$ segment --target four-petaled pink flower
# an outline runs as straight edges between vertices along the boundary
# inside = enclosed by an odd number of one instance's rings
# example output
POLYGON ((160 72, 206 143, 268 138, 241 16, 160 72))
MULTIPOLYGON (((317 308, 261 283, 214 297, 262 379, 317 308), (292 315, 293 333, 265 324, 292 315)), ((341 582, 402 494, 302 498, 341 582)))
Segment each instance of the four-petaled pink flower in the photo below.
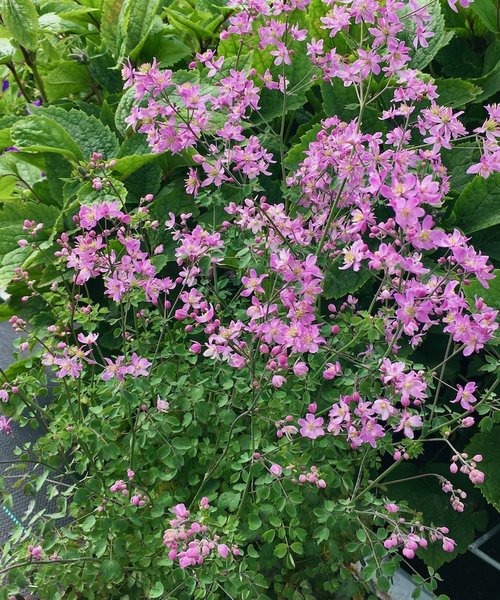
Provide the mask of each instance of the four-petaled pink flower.
POLYGON ((255 293, 264 293, 264 289, 261 285, 262 281, 269 275, 265 274, 258 276, 255 269, 251 269, 249 273, 249 277, 246 276, 242 277, 242 284, 244 285, 245 289, 241 292, 241 296, 247 297, 255 293))
POLYGON ((454 403, 460 402, 461 407, 465 410, 470 411, 473 409, 473 404, 477 402, 477 398, 472 394, 477 390, 477 386, 475 382, 468 382, 464 387, 457 383, 457 394, 456 398, 451 402, 454 403))
POLYGON ((324 429, 322 427, 324 420, 322 417, 315 417, 315 414, 307 413, 305 419, 299 419, 298 424, 301 428, 299 433, 303 436, 314 440, 318 437, 325 435, 324 429))

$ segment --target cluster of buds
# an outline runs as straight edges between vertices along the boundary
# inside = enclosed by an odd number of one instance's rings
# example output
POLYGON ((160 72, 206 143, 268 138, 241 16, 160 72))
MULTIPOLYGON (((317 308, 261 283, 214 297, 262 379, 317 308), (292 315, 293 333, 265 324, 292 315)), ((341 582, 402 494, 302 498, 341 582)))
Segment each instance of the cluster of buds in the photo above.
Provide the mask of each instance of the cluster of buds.
POLYGON ((29 545, 28 548, 28 554, 27 558, 30 560, 40 561, 43 557, 42 555, 43 549, 42 551, 42 546, 38 545, 38 546, 29 545))
POLYGON ((128 495, 128 491, 127 484, 122 480, 117 480, 110 488, 111 493, 116 493, 120 492, 122 496, 126 496, 128 495))
MULTIPOLYGON (((201 565, 215 551, 221 558, 226 558, 231 554, 236 557, 239 553, 239 549, 235 545, 231 548, 225 544, 220 542, 220 537, 216 535, 210 537, 208 527, 197 520, 190 520, 190 511, 182 504, 178 504, 169 510, 176 516, 170 522, 171 527, 164 532, 163 543, 168 549, 168 556, 171 561, 177 560, 180 567, 184 569, 192 566, 201 565)), ((203 511, 209 509, 208 499, 203 498, 200 503, 200 507, 203 511)))
POLYGON ((411 459, 410 458, 409 454, 407 453, 403 447, 396 447, 396 448, 393 454, 393 458, 396 462, 402 459, 407 460, 411 459))
POLYGON ((420 548, 425 549, 428 545, 428 541, 434 542, 441 541, 442 547, 445 552, 453 552, 455 548, 456 542, 445 535, 450 532, 447 527, 438 527, 432 529, 421 525, 418 521, 410 525, 408 531, 402 531, 406 523, 405 518, 400 518, 396 529, 383 544, 386 549, 390 549, 402 546, 402 554, 408 559, 414 559, 416 552, 420 548))
POLYGON ((464 452, 465 453, 457 453, 452 456, 452 462, 450 466, 450 472, 454 474, 459 471, 464 474, 468 475, 470 481, 474 484, 483 484, 486 474, 477 468, 477 463, 481 462, 484 458, 479 454, 475 455, 469 460, 468 454, 464 452))
POLYGON ((14 331, 19 333, 20 332, 25 330, 26 326, 26 321, 25 321, 21 318, 14 315, 9 319, 9 323, 11 324, 14 331))
POLYGON ((42 223, 37 223, 34 221, 25 219, 23 223, 23 228, 22 226, 23 231, 28 232, 32 237, 36 237, 37 234, 44 229, 44 224, 42 223))
POLYGON ((443 480, 442 489, 444 493, 450 493, 450 502, 453 509, 458 512, 463 512, 465 507, 464 503, 461 501, 467 498, 467 494, 462 490, 458 488, 455 489, 450 481, 446 480, 443 480))
MULTIPOLYGON (((320 477, 319 471, 318 467, 312 465, 310 471, 305 473, 301 473, 298 478, 294 478, 290 481, 295 484, 303 485, 307 483, 313 484, 317 486, 317 488, 322 489, 326 488, 326 484, 325 480, 320 477)), ((305 466, 301 468, 305 470, 305 466)))
POLYGON ((284 436, 290 439, 292 435, 297 434, 298 430, 296 426, 290 424, 294 419, 293 415, 288 415, 283 419, 279 420, 275 422, 275 424, 277 431, 277 437, 281 438, 284 436))
MULTIPOLYGON (((118 480, 110 486, 110 492, 115 493, 120 493, 124 497, 129 496, 129 490, 127 484, 124 480, 118 480)), ((139 507, 143 507, 146 503, 146 496, 140 493, 136 493, 131 495, 130 502, 133 506, 139 507)), ((127 471, 127 476, 130 482, 135 478, 135 472, 130 467, 127 471)), ((104 510, 104 507, 101 508, 104 510)))
POLYGON ((106 174, 106 170, 113 168, 116 164, 116 160, 113 159, 107 162, 103 160, 103 154, 95 152, 91 154, 91 159, 86 168, 82 166, 77 167, 79 174, 86 179, 92 179, 92 187, 99 192, 103 187, 110 187, 111 183, 106 174))

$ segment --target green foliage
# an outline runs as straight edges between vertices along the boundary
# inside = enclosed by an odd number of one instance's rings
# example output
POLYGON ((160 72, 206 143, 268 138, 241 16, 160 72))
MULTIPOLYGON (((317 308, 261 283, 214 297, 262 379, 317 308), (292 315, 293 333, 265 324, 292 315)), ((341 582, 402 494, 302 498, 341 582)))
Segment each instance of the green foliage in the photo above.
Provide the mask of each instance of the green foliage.
POLYGON ((457 219, 457 223, 466 233, 470 233, 494 226, 500 223, 500 173, 494 173, 487 179, 477 176, 467 185, 458 198, 454 206, 454 211, 457 219))
POLYGON ((485 497, 496 509, 500 511, 500 475, 498 467, 500 460, 500 447, 498 443, 498 437, 500 433, 500 425, 496 424, 491 429, 482 431, 475 434, 466 450, 470 457, 480 453, 483 457, 480 468, 485 474, 485 481, 479 488, 481 492, 485 497))
MULTIPOLYGON (((210 369, 186 350, 186 335, 180 327, 165 331, 159 315, 152 315, 153 327, 141 342, 156 362, 150 381, 96 387, 97 371, 81 387, 75 407, 67 402, 68 390, 58 386, 54 404, 46 409, 51 429, 36 448, 48 466, 61 468, 68 459, 79 466, 70 483, 50 487, 55 512, 30 517, 49 549, 57 546, 62 532, 66 537, 65 557, 76 563, 38 566, 46 598, 80 598, 209 598, 312 600, 325 597, 356 598, 374 578, 384 592, 399 562, 382 549, 382 523, 364 514, 353 520, 352 491, 368 484, 381 469, 380 461, 368 452, 365 463, 345 458, 349 451, 345 440, 304 446, 300 464, 324 463, 329 496, 314 494, 287 481, 283 485, 251 461, 254 450, 277 455, 285 466, 294 456, 274 439, 274 420, 246 417, 255 383, 221 363, 210 369), (219 557, 206 573, 190 575, 167 559, 160 540, 174 503, 192 501, 193 488, 218 499, 210 524, 227 532, 232 543, 242 545, 245 557, 235 572, 219 557), (110 502, 103 514, 97 511, 105 489, 126 470, 131 446, 141 461, 140 485, 157 492, 154 505, 145 517, 137 509, 110 502), (174 400, 168 415, 154 410, 157 395, 174 400), (365 563, 356 582, 346 564, 365 563), (94 460, 101 482, 85 478, 94 460), (71 515, 75 524, 58 525, 58 519, 71 515), (75 562, 84 554, 88 562, 75 562)), ((9 78, 11 90, 0 99, 0 149, 16 146, 21 152, 0 155, 0 288, 9 287, 10 305, 0 304, 0 319, 31 312, 35 329, 70 315, 57 290, 67 286, 66 274, 46 260, 61 233, 74 231, 72 219, 81 204, 119 198, 130 211, 144 194, 154 192, 150 218, 163 223, 170 213, 190 213, 198 223, 221 223, 226 217, 217 194, 202 194, 196 201, 183 189, 188 166, 194 165, 193 152, 152 154, 142 134, 132 132, 124 122, 135 102, 133 90, 123 91, 120 64, 129 57, 135 66, 156 57, 161 68, 174 68, 176 80, 200 81, 197 71, 186 70, 195 53, 218 47, 232 68, 284 74, 290 83, 286 101, 277 90, 263 90, 259 110, 248 124, 273 152, 276 172, 296 169, 319 130, 322 119, 336 115, 347 122, 359 116, 360 103, 353 86, 321 81, 305 54, 304 44, 293 44, 293 66, 276 68, 267 49, 259 49, 257 35, 242 48, 234 37, 219 41, 221 26, 232 11, 222 1, 112 0, 55 1, 0 0, 3 24, 0 40, 0 75, 9 78), (87 165, 94 151, 115 162, 108 169, 110 187, 102 192, 93 188, 87 165), (25 218, 44 223, 43 248, 34 252, 18 246, 25 218), (16 267, 29 268, 41 294, 27 306, 21 301, 27 286, 12 280, 16 267), (23 88, 14 80, 13 67, 23 88)), ((461 109, 469 132, 484 121, 483 101, 493 101, 500 88, 498 17, 494 0, 479 0, 456 16, 436 2, 429 3, 434 33, 427 48, 412 49, 412 68, 428 72, 436 81, 441 104, 461 109)), ((490 248, 500 223, 499 175, 483 179, 465 172, 479 159, 479 148, 467 142, 442 153, 452 188, 445 206, 433 215, 439 227, 441 218, 476 237, 480 249, 490 248)), ((330 402, 359 383, 361 391, 370 374, 360 357, 383 338, 382 320, 363 311, 341 326, 348 346, 360 354, 335 386, 326 380, 313 389, 299 383, 289 391, 274 390, 264 402, 273 418, 298 411, 317 399, 330 402)), ((462 552, 486 524, 484 502, 473 489, 474 508, 460 516, 447 505, 437 479, 425 478, 385 487, 424 515, 425 521, 448 526, 459 543, 454 555, 432 548, 421 555, 434 568, 462 552)), ((70 320, 77 333, 98 322, 104 353, 112 354, 123 342, 117 334, 124 318, 112 310, 100 289, 89 289, 93 312, 70 320)), ((483 454, 486 480, 480 491, 491 505, 499 508, 497 429, 492 416, 485 416, 486 428, 473 437, 466 452, 483 454)), ((368 270, 341 270, 333 257, 324 282, 324 299, 342 300, 349 294, 364 296, 378 285, 368 270)), ((307 28, 330 49, 347 52, 352 41, 344 32, 330 39, 320 20, 329 8, 320 0, 311 0, 305 15, 290 14, 291 23, 307 28)), ((379 115, 390 103, 390 91, 381 89, 379 76, 368 83, 360 128, 367 132, 387 130, 379 115)), ((47 384, 47 371, 30 358, 15 364, 7 375, 20 376, 27 399, 36 397, 47 384)), ((171 237, 146 226, 150 247, 162 244, 165 250, 151 262, 168 277, 176 264, 171 237)), ((243 269, 253 259, 250 250, 234 244, 217 268, 222 272, 243 269)), ((476 280, 462 290, 471 302, 476 295, 499 308, 499 277, 485 291, 476 280)), ((397 467, 393 479, 437 471, 446 476, 447 465, 425 465, 419 470, 397 467)), ((35 424, 36 409, 19 402, 11 410, 26 425, 35 424)), ((29 585, 27 576, 13 572, 1 596, 29 585)), ((491 357, 480 356, 473 365, 482 376, 491 377, 496 365, 491 357)), ((379 494, 367 495, 361 508, 382 510, 383 502, 379 494)), ((283 190, 278 183, 263 192, 272 202, 281 203, 283 190)), ((226 186, 221 193, 240 202, 251 194, 226 186)), ((140 304, 134 299, 126 308, 125 327, 129 326, 140 304)), ((236 292, 220 283, 218 302, 227 303, 236 292)), ((42 486, 42 477, 28 482, 29 490, 42 486)), ((28 534, 19 530, 18 542, 26 545, 28 534)), ((411 355, 411 347, 402 347, 401 356, 411 355)), ((208 81, 202 88, 204 94, 213 90, 208 81)))
POLYGON ((6 27, 11 36, 21 45, 29 50, 36 50, 38 42, 38 15, 34 4, 32 0, 2 0, 0 5, 2 17, 6 27))
POLYGON ((412 465, 402 465, 393 472, 393 480, 424 475, 422 478, 412 479, 389 486, 391 493, 395 491, 407 500, 410 506, 422 512, 425 522, 437 525, 445 522, 450 531, 450 536, 458 543, 453 553, 441 553, 438 546, 431 546, 418 553, 425 563, 435 569, 450 561, 460 553, 465 552, 469 546, 487 526, 488 520, 486 510, 478 509, 473 500, 477 495, 468 483, 466 478, 462 476, 459 486, 468 492, 468 499, 467 510, 462 513, 458 513, 453 510, 449 502, 443 502, 443 494, 440 481, 433 474, 438 474, 445 477, 449 477, 449 468, 447 464, 435 463, 429 463, 420 471, 412 465))

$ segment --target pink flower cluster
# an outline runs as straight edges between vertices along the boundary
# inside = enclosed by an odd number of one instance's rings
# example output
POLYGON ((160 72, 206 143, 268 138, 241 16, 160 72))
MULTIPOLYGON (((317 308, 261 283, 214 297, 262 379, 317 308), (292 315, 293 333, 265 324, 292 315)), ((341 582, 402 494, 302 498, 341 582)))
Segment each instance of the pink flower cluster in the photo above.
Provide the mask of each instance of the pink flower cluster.
POLYGON ((452 462, 450 466, 450 472, 454 474, 459 471, 467 475, 473 484, 482 484, 485 478, 485 474, 481 470, 477 468, 477 464, 483 460, 482 455, 478 454, 474 456, 469 460, 468 453, 457 453, 452 456, 452 462))
MULTIPOLYGON (((225 559, 231 554, 235 556, 239 555, 239 550, 235 545, 231 548, 220 541, 219 535, 210 536, 208 526, 190 518, 190 511, 182 504, 178 504, 169 510, 176 516, 170 522, 171 527, 164 532, 163 543, 169 549, 168 556, 171 561, 178 561, 179 566, 183 569, 203 564, 210 555, 214 553, 225 559)), ((208 511, 210 507, 207 498, 203 498, 200 503, 201 511, 208 511)))
MULTIPOLYGON (((110 493, 120 493, 123 497, 127 497, 129 495, 129 491, 127 483, 123 480, 116 480, 110 487, 110 493)), ((139 507, 143 507, 146 503, 146 498, 143 494, 135 492, 137 493, 131 495, 130 499, 130 503, 134 506, 139 507)), ((127 472, 128 477, 130 481, 134 478, 135 474, 130 468, 127 472)))

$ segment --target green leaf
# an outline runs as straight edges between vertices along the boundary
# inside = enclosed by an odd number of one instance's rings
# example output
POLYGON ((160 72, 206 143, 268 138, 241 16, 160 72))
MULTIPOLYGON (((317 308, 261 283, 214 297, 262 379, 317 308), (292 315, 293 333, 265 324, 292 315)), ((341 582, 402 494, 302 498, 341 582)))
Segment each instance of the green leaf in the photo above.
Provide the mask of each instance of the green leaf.
POLYGON ((134 60, 139 53, 145 41, 153 23, 154 18, 160 6, 161 0, 129 0, 125 6, 125 11, 122 23, 122 42, 119 54, 119 61, 128 55, 134 60))
POLYGON ((66 110, 56 106, 49 106, 38 109, 37 114, 47 116, 65 129, 65 130, 78 145, 85 159, 89 158, 93 152, 101 152, 106 160, 117 155, 119 149, 118 140, 113 132, 97 118, 82 111, 77 109, 66 110))
POLYGON ((164 592, 164 588, 163 584, 159 581, 157 581, 150 589, 148 593, 148 597, 151 598, 159 598, 163 596, 164 592))
POLYGON ((67 97, 72 94, 88 93, 91 89, 92 83, 87 66, 78 63, 70 60, 63 60, 56 63, 54 67, 48 71, 44 77, 44 81, 48 98, 50 102, 67 97))
POLYGON ((13 55, 15 51, 15 47, 6 39, 0 37, 0 64, 5 64, 11 61, 13 55))
POLYGON ((439 102, 444 106, 449 106, 453 108, 460 107, 470 102, 473 102, 482 92, 481 88, 472 84, 468 81, 460 79, 451 79, 436 79, 435 83, 437 87, 439 95, 439 102))
POLYGON ((480 86, 483 90, 479 97, 476 98, 476 102, 484 102, 486 99, 495 94, 500 90, 500 60, 492 69, 491 71, 482 77, 470 80, 473 84, 480 86))
POLYGON ((103 0, 101 12, 101 35, 113 55, 117 55, 119 48, 118 24, 120 14, 124 0, 103 0))
POLYGON ((47 117, 39 115, 34 115, 28 117, 17 123, 12 127, 11 133, 14 144, 28 152, 52 152, 63 155, 72 160, 83 160, 83 155, 79 147, 64 128, 53 120, 47 117))
POLYGON ((286 543, 279 543, 274 550, 273 554, 278 558, 282 558, 286 555, 288 551, 288 547, 286 543))
POLYGON ((456 192, 461 192, 474 177, 474 174, 467 174, 467 169, 473 164, 479 162, 480 156, 479 148, 458 145, 449 150, 443 148, 441 154, 443 164, 448 168, 448 174, 451 179, 451 188, 456 192))
POLYGON ((81 526, 82 530, 86 532, 88 532, 92 530, 93 529, 96 522, 96 517, 93 515, 89 515, 83 522, 81 526))
POLYGON ((361 528, 356 531, 356 536, 360 542, 364 543, 367 539, 367 535, 365 530, 361 528))
POLYGON ((115 114, 115 125, 118 132, 124 137, 128 127, 125 121, 126 117, 131 114, 132 106, 136 103, 135 96, 135 92, 133 88, 130 88, 125 91, 120 100, 116 109, 115 114))
POLYGON ((118 561, 114 560, 106 560, 101 565, 101 572, 105 580, 110 581, 117 580, 122 573, 120 565, 118 561))
POLYGON ((4 287, 9 283, 15 268, 21 266, 32 252, 30 248, 19 248, 18 241, 26 236, 22 228, 25 219, 31 219, 37 222, 43 222, 45 226, 45 231, 50 231, 59 216, 59 209, 34 202, 5 203, 0 211, 0 287, 4 287))
POLYGON ((162 68, 166 68, 174 65, 184 58, 190 56, 191 50, 178 36, 166 35, 167 27, 149 35, 144 44, 141 53, 141 58, 145 57, 149 60, 155 57, 162 68))
POLYGON ((477 175, 465 188, 455 203, 454 210, 457 220, 457 225, 461 227, 465 233, 470 233, 494 226, 500 222, 500 173, 495 173, 485 179, 477 175))
POLYGON ((287 168, 292 170, 297 168, 299 164, 305 157, 304 153, 308 148, 310 143, 316 139, 318 133, 321 129, 321 124, 317 123, 309 129, 309 131, 300 137, 300 141, 291 148, 287 154, 284 163, 287 168))
POLYGON ((241 494, 233 492, 223 492, 219 497, 218 502, 218 506, 222 509, 226 508, 230 511, 234 511, 238 508, 241 497, 241 494))
POLYGON ((495 33, 499 32, 499 15, 498 0, 474 0, 471 6, 471 10, 478 15, 482 23, 491 31, 495 33))
POLYGON ((496 278, 488 281, 489 287, 487 290, 476 280, 472 280, 469 285, 463 287, 464 292, 469 302, 473 307, 474 303, 474 297, 483 298, 487 305, 495 309, 500 309, 500 269, 495 269, 493 272, 496 278))
POLYGON ((38 46, 38 15, 34 3, 30 0, 3 0, 1 6, 2 17, 5 25, 8 31, 17 42, 29 50, 36 50, 38 46))
MULTIPOLYGON (((323 109, 327 117, 336 115, 344 121, 349 122, 358 117, 359 113, 358 101, 354 87, 355 86, 345 87, 340 80, 334 79, 331 83, 321 83, 321 89, 323 100, 323 109)), ((363 130, 370 132, 380 131, 384 126, 380 120, 378 111, 369 106, 364 109, 362 124, 363 130)))
POLYGON ((248 522, 249 529, 253 531, 257 530, 261 527, 262 523, 261 519, 260 518, 257 514, 253 513, 249 515, 248 522))
POLYGON ((334 298, 334 299, 343 297, 354 292, 367 282, 370 277, 370 273, 363 269, 357 272, 353 271, 352 269, 340 270, 338 267, 334 266, 326 274, 324 286, 324 295, 326 299, 334 298))
MULTIPOLYGON (((427 47, 419 47, 413 51, 413 55, 410 64, 411 68, 422 70, 431 62, 440 50, 446 46, 453 36, 453 32, 445 31, 445 21, 439 1, 429 3, 426 7, 430 17, 430 21, 427 28, 435 34, 429 39, 427 47)), ((408 19, 405 20, 406 32, 402 37, 409 47, 412 47, 411 41, 414 37, 416 26, 414 21, 408 19)), ((412 8, 408 7, 405 12, 411 12, 412 8)))
POLYGON ((477 486, 487 501, 491 504, 498 510, 500 510, 500 471, 497 466, 500 464, 500 444, 498 443, 500 432, 500 426, 496 425, 490 430, 477 433, 472 439, 466 451, 471 457, 477 454, 481 454, 484 460, 478 465, 479 469, 485 473, 485 479, 482 485, 477 486))
POLYGON ((300 542, 295 542, 291 544, 291 550, 296 554, 301 555, 304 553, 304 549, 302 543, 300 542))

